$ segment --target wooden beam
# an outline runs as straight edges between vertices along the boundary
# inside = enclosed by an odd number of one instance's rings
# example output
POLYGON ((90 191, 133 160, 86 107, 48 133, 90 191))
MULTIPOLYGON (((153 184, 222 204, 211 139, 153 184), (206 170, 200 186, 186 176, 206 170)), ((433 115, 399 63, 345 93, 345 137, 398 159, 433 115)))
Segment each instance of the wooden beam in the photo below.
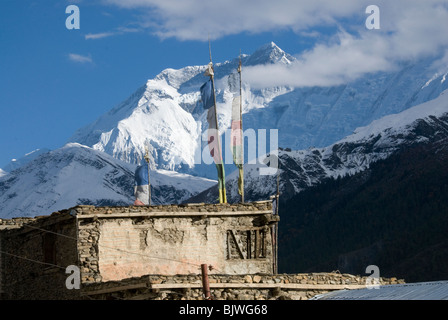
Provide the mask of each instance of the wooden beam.
POLYGON ((228 229, 227 234, 227 256, 228 254, 227 259, 229 259, 230 260, 232 256, 231 251, 231 243, 230 239, 231 235, 230 236, 230 232, 228 229))
MULTIPOLYGON (((301 284, 293 283, 295 284, 275 283, 272 284, 268 283, 210 283, 210 288, 235 288, 252 289, 250 288, 259 289, 268 289, 275 288, 295 290, 332 290, 353 289, 357 289, 366 288, 366 285, 359 285, 339 284, 335 285, 331 284, 301 284)), ((152 284, 151 287, 153 289, 196 289, 202 288, 201 283, 165 283, 163 284, 152 284)))
POLYGON ((246 255, 247 259, 252 259, 252 232, 251 230, 247 230, 246 233, 247 238, 246 245, 246 255))
MULTIPOLYGON (((366 285, 348 284, 307 284, 289 283, 290 284, 281 283, 209 283, 210 289, 227 289, 225 288, 234 289, 273 289, 275 288, 291 290, 341 290, 345 289, 349 290, 366 288, 366 285)), ((119 286, 97 290, 91 291, 83 290, 82 295, 86 296, 104 294, 135 289, 143 288, 164 290, 175 289, 200 289, 203 287, 201 283, 173 283, 153 284, 149 284, 145 282, 126 286, 119 286)))
POLYGON ((267 235, 265 230, 263 230, 262 233, 262 256, 264 259, 267 255, 267 235))
POLYGON ((260 256, 260 251, 261 243, 260 234, 259 230, 255 230, 255 257, 257 260, 260 256))
POLYGON ((141 283, 130 285, 122 286, 118 286, 107 288, 96 290, 91 291, 83 289, 82 294, 83 295, 94 295, 122 291, 133 289, 146 288, 148 287, 148 285, 145 281, 145 283, 141 283))
POLYGON ((143 217, 180 217, 199 216, 203 216, 207 217, 212 216, 233 216, 256 215, 262 215, 271 213, 273 212, 269 210, 265 211, 227 211, 205 212, 155 212, 132 212, 114 213, 106 214, 108 213, 88 214, 79 214, 76 216, 80 219, 99 218, 120 218, 143 217))
POLYGON ((135 295, 128 298, 123 299, 125 300, 149 300, 154 298, 158 295, 153 292, 148 292, 150 293, 147 293, 139 295, 135 295))
POLYGON ((236 247, 241 257, 241 259, 245 259, 244 255, 241 248, 240 247, 238 242, 239 242, 236 237, 236 236, 232 230, 229 230, 232 237, 234 241, 236 247))

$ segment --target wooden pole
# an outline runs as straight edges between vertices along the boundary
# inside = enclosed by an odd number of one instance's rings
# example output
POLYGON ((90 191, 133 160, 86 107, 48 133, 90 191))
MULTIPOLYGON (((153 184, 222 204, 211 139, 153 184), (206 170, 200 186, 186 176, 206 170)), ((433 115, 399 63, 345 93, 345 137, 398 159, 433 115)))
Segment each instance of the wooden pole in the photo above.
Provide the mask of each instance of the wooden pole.
POLYGON ((278 166, 277 171, 277 187, 276 202, 276 215, 280 214, 279 213, 279 195, 280 197, 279 183, 280 175, 279 162, 277 159, 278 164, 276 165, 278 166))
MULTIPOLYGON (((278 217, 279 213, 279 204, 280 188, 279 190, 280 171, 279 166, 280 168, 280 163, 278 159, 277 160, 277 182, 276 207, 276 214, 278 217)), ((275 223, 275 235, 276 239, 275 248, 275 269, 274 271, 276 275, 278 272, 278 223, 275 223)))
POLYGON ((151 191, 150 178, 150 174, 149 155, 149 151, 148 146, 145 146, 146 152, 144 158, 147 163, 148 175, 148 205, 151 205, 151 191))
MULTIPOLYGON (((212 69, 213 72, 210 76, 212 82, 212 86, 214 102, 215 117, 216 135, 215 139, 217 139, 216 144, 217 142, 218 153, 221 160, 221 166, 218 167, 220 171, 222 178, 223 187, 221 190, 222 194, 220 195, 220 199, 221 199, 223 203, 227 203, 226 195, 225 182, 224 165, 222 162, 222 152, 221 148, 219 131, 218 120, 218 116, 216 98, 215 91, 214 74, 214 70, 212 69)), ((209 48, 210 62, 213 69, 213 67, 211 49, 210 38, 209 39, 209 48)), ((218 185, 218 189, 219 191, 219 187, 218 185)))
POLYGON ((209 284, 208 275, 207 264, 201 264, 202 280, 203 290, 204 296, 206 300, 211 300, 210 288, 209 284))
POLYGON ((272 268, 273 274, 277 274, 277 270, 276 253, 276 238, 275 229, 275 225, 272 225, 271 228, 271 232, 272 250, 272 268))
POLYGON ((241 196, 241 202, 244 203, 244 138, 242 130, 243 130, 242 106, 242 80, 241 71, 242 67, 241 56, 241 49, 240 51, 240 55, 238 71, 239 75, 240 85, 240 111, 241 131, 241 140, 242 138, 241 145, 241 165, 243 169, 241 171, 242 176, 241 178, 243 182, 243 186, 241 196))

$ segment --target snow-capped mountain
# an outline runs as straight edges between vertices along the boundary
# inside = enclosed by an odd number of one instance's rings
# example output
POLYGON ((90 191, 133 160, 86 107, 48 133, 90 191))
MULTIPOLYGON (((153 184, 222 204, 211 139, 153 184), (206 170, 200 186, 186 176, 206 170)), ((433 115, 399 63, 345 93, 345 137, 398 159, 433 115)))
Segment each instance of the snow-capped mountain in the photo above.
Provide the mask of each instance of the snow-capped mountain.
POLYGON ((44 148, 42 149, 37 149, 30 152, 26 154, 22 157, 18 159, 13 159, 7 164, 2 167, 0 172, 0 176, 2 175, 1 170, 5 174, 19 168, 24 165, 40 156, 41 155, 50 151, 52 150, 44 148))
MULTIPOLYGON (((286 53, 273 43, 268 43, 250 55, 242 55, 243 73, 243 114, 244 130, 278 129, 278 146, 295 150, 327 146, 350 134, 358 127, 364 126, 386 115, 396 113, 435 98, 448 87, 446 77, 448 70, 437 70, 432 68, 435 59, 429 59, 403 64, 395 70, 367 75, 345 85, 330 87, 307 87, 301 88, 283 87, 252 89, 250 84, 244 82, 244 66, 275 64, 289 65, 296 61, 294 57, 286 53)), ((216 171, 213 165, 205 165, 201 159, 206 142, 201 140, 207 129, 206 114, 200 101, 199 87, 208 79, 204 74, 205 66, 189 66, 178 70, 167 69, 138 89, 133 95, 91 124, 78 130, 69 140, 103 151, 121 160, 131 163, 139 163, 145 151, 145 145, 149 146, 152 167, 189 173, 216 179, 216 171)), ((215 78, 220 131, 224 132, 230 125, 231 102, 239 86, 239 81, 235 74, 239 60, 235 59, 215 64, 215 78)), ((232 164, 226 164, 226 173, 234 171, 232 164)))
MULTIPOLYGON (((354 174, 368 169, 371 164, 379 160, 385 159, 404 148, 421 143, 432 143, 441 142, 440 147, 448 148, 448 90, 444 90, 438 98, 408 109, 400 113, 389 115, 374 121, 368 126, 357 128, 353 134, 335 143, 323 148, 311 148, 299 151, 283 150, 278 150, 279 168, 279 187, 284 201, 306 188, 317 184, 325 179, 341 177, 354 174)), ((259 200, 266 199, 277 192, 277 175, 260 175, 261 168, 268 168, 263 162, 269 165, 269 157, 264 157, 255 165, 245 165, 245 200, 259 200)), ((237 173, 235 172, 228 176, 226 184, 228 202, 237 202, 241 199, 237 193, 237 173)), ((218 193, 215 186, 186 201, 189 202, 206 202, 215 201, 218 193)))
MULTIPOLYGON (((70 143, 59 149, 45 153, 21 167, 0 178, 0 218, 6 218, 26 216, 48 215, 55 211, 69 208, 79 204, 104 205, 132 205, 134 201, 134 174, 136 166, 118 160, 107 154, 76 143, 70 143)), ((179 203, 197 193, 213 185, 216 181, 163 170, 151 171, 152 204, 160 204, 179 203)))
MULTIPOLYGON (((136 164, 140 163, 147 145, 150 154, 154 203, 180 203, 215 185, 214 181, 199 177, 217 178, 215 165, 205 163, 203 156, 208 153, 206 138, 207 123, 198 88, 209 78, 203 75, 207 65, 186 67, 178 70, 166 69, 154 78, 149 80, 131 96, 89 125, 80 129, 69 139, 70 143, 58 150, 31 153, 20 162, 23 166, 0 171, 0 217, 25 216, 46 214, 78 204, 123 205, 133 203, 133 174, 136 164)), ((404 136, 413 141, 424 141, 427 137, 424 129, 420 133, 413 124, 418 117, 409 110, 426 109, 421 104, 436 98, 439 103, 448 95, 437 96, 448 88, 447 72, 433 69, 433 60, 429 59, 405 64, 396 70, 367 75, 349 84, 332 87, 279 87, 256 90, 244 81, 244 67, 271 64, 292 65, 296 59, 270 42, 250 55, 242 55, 243 71, 243 112, 244 130, 278 129, 278 136, 282 197, 293 194, 328 177, 334 177, 363 170, 372 162, 386 157, 397 149, 404 136), (371 136, 367 133, 374 128, 378 131, 371 136), (409 131, 403 130, 407 126, 414 129, 409 131), (363 126, 350 136, 355 129, 363 126), (398 114, 388 118, 384 116, 398 114)), ((231 106, 235 93, 239 91, 239 79, 235 76, 239 58, 214 65, 220 131, 224 132, 230 126, 231 106)), ((245 174, 246 201, 264 198, 276 192, 276 176, 260 176, 264 151, 257 146, 258 165, 246 165, 245 174)), ((225 166, 229 202, 237 201, 235 166, 230 162, 225 166)), ((217 198, 210 191, 192 199, 213 202, 217 198)), ((223 134, 224 160, 229 150, 223 134)), ((427 116, 432 113, 427 113, 422 124, 434 125, 427 116)), ((446 120, 440 120, 441 129, 446 120)))

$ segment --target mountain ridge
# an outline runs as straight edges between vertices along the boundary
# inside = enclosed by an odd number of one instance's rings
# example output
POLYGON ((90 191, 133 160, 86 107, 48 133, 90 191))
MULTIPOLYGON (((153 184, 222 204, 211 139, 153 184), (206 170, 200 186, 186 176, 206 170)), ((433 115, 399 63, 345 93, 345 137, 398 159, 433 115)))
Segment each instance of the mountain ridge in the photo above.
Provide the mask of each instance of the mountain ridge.
MULTIPOLYGON (((430 72, 431 59, 419 62, 405 64, 398 71, 384 72, 367 76, 343 86, 303 88, 280 87, 255 90, 243 81, 243 113, 244 129, 257 130, 278 129, 282 198, 287 198, 327 178, 359 172, 376 160, 387 158, 402 141, 403 132, 397 132, 393 137, 394 116, 389 116, 390 126, 387 134, 361 142, 343 140, 355 138, 356 134, 367 136, 369 132, 362 132, 376 127, 377 135, 385 129, 379 127, 383 118, 395 112, 397 118, 404 116, 400 112, 446 96, 447 82, 443 72, 434 74, 430 72), (322 147, 311 147, 315 141, 322 147), (396 146, 386 144, 394 142, 396 146)), ((142 161, 146 145, 149 149, 151 170, 159 172, 164 177, 185 175, 186 181, 196 181, 198 185, 196 197, 188 197, 188 188, 177 189, 169 182, 165 197, 160 198, 161 203, 192 201, 194 199, 210 202, 217 201, 212 189, 206 190, 216 179, 215 164, 197 163, 198 153, 208 154, 207 141, 203 139, 207 127, 206 114, 200 101, 199 86, 208 79, 202 74, 207 66, 188 66, 177 70, 168 68, 136 90, 131 96, 92 123, 76 131, 69 142, 81 145, 111 157, 108 161, 114 164, 114 159, 126 163, 119 172, 126 177, 126 192, 117 190, 117 198, 127 203, 133 199, 129 195, 132 171, 127 166, 134 167, 142 161)), ((219 124, 223 133, 230 123, 230 111, 229 106, 240 84, 235 74, 239 58, 215 64, 219 124)), ((257 165, 246 165, 246 199, 254 200, 268 197, 276 192, 276 176, 267 176, 260 178, 257 172, 268 159, 258 150, 257 165)), ((251 58, 259 65, 263 63, 294 64, 294 58, 286 53, 273 43, 269 43, 251 55, 242 55, 244 80, 244 66, 250 64, 251 58)), ((225 165, 229 201, 238 201, 235 166, 231 163, 225 165)), ((408 136, 408 141, 427 138, 428 122, 423 122, 419 128, 423 132, 408 136)), ((11 193, 0 198, 0 204, 25 195, 34 190, 23 190, 15 195, 11 193)), ((18 175, 0 171, 0 187, 5 191, 5 183, 18 175)), ((83 197, 84 202, 100 203, 95 198, 83 197)), ((11 207, 7 213, 20 212, 11 207)), ((446 122, 442 121, 438 125, 443 129, 446 122)), ((225 142, 224 154, 229 151, 225 142)), ((46 172, 41 171, 38 175, 45 176, 46 172)), ((32 183, 30 189, 38 187, 32 183)), ((73 177, 75 184, 78 177, 73 177)))
MULTIPOLYGON (((287 199, 307 188, 329 178, 336 178, 358 173, 368 168, 374 162, 385 159, 401 148, 416 143, 434 141, 448 136, 448 90, 444 90, 438 98, 406 110, 398 114, 389 115, 373 122, 368 126, 357 128, 354 133, 329 146, 322 148, 312 148, 305 150, 287 150, 281 148, 278 152, 280 181, 280 190, 284 198, 287 199)), ((265 162, 269 161, 269 156, 264 156, 258 160, 256 165, 245 165, 245 186, 247 190, 245 198, 249 200, 261 200, 277 193, 276 176, 259 175, 260 168, 267 168, 265 162)), ((238 178, 235 173, 230 175, 226 181, 229 201, 239 202, 239 196, 236 191, 238 178)), ((217 196, 216 185, 187 200, 191 202, 204 202, 213 201, 217 196)))
MULTIPOLYGON (((268 43, 249 55, 242 56, 243 74, 243 129, 261 130, 279 130, 279 147, 299 150, 311 147, 324 147, 352 133, 357 127, 364 126, 388 114, 400 112, 411 107, 436 98, 443 90, 448 89, 448 82, 444 80, 443 73, 432 70, 433 59, 404 63, 397 70, 370 74, 344 85, 329 87, 314 87, 294 88, 285 86, 260 89, 252 89, 249 83, 244 82, 244 67, 268 64, 293 64, 295 59, 273 43, 268 43)), ((215 179, 216 172, 212 165, 197 164, 196 157, 206 148, 206 141, 200 138, 205 135, 207 128, 206 113, 200 100, 199 88, 208 79, 203 74, 207 65, 199 66, 189 66, 179 69, 165 69, 154 78, 149 80, 128 99, 111 110, 123 110, 118 120, 111 113, 106 113, 93 123, 77 131, 67 142, 77 142, 108 153, 121 160, 135 164, 140 162, 144 154, 145 144, 149 145, 152 168, 168 169, 215 179), (151 112, 156 112, 162 116, 155 121, 151 112)), ((215 77, 219 127, 222 134, 230 127, 230 114, 232 100, 239 90, 239 83, 235 77, 239 58, 215 64, 215 77)), ((235 168, 230 164, 226 164, 226 172, 232 172, 235 168)), ((223 153, 230 151, 224 148, 223 153)))
MULTIPOLYGON (((0 218, 6 218, 45 215, 80 204, 102 206, 106 205, 123 206, 132 205, 135 199, 133 191, 135 181, 134 174, 136 166, 116 159, 106 153, 75 143, 69 143, 61 148, 43 154, 21 167, 0 178, 0 218)), ((164 204, 177 203, 206 188, 216 183, 216 181, 163 170, 151 170, 152 204, 164 204)))

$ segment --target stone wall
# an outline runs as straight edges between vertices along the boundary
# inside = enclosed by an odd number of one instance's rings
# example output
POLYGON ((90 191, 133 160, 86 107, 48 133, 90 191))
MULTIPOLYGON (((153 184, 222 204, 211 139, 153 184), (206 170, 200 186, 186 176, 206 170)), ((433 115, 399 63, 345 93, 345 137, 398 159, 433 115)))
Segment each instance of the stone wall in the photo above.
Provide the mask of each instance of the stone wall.
POLYGON ((4 282, 4 278, 3 274, 5 269, 4 263, 5 265, 5 260, 3 257, 7 255, 1 252, 7 252, 3 246, 3 235, 3 231, 14 229, 17 229, 23 226, 23 224, 31 222, 37 220, 33 218, 14 218, 12 219, 0 219, 0 300, 5 294, 4 282))
POLYGON ((68 290, 65 285, 67 277, 66 268, 71 265, 79 267, 82 285, 130 278, 150 274, 161 274, 168 275, 198 273, 200 264, 205 263, 215 266, 214 273, 242 274, 252 272, 270 273, 274 268, 271 227, 279 221, 278 217, 272 215, 272 204, 269 200, 244 204, 194 204, 153 206, 107 207, 79 206, 41 217, 0 220, 0 245, 3 252, 0 256, 0 291, 3 299, 69 299, 79 297, 79 290, 68 290))
MULTIPOLYGON (((0 281, 1 299, 110 299, 203 300, 202 282, 200 264, 206 264, 213 267, 209 272, 209 282, 213 299, 231 300, 306 299, 332 290, 365 288, 366 277, 337 273, 273 274, 275 251, 272 233, 279 218, 272 214, 272 203, 268 201, 246 204, 199 204, 134 207, 105 207, 79 206, 43 217, 0 220, 0 281), (81 273, 81 290, 67 289, 65 285, 68 275, 64 272, 69 265, 79 266, 81 273)), ((381 284, 403 283, 403 280, 381 278, 381 284)))
MULTIPOLYGON (((335 273, 280 274, 276 275, 251 274, 243 275, 209 275, 209 282, 212 299, 217 300, 307 300, 317 295, 336 290, 366 288, 366 277, 345 274, 335 273)), ((117 282, 113 281, 86 285, 82 289, 82 298, 87 299, 101 299, 160 300, 204 300, 201 274, 196 274, 171 276, 152 275, 129 279, 117 282)), ((399 280, 395 278, 379 278, 379 285, 404 283, 404 280, 399 280)))
POLYGON ((272 216, 272 205, 270 201, 245 204, 197 204, 132 207, 107 207, 79 206, 73 209, 73 214, 78 218, 79 238, 78 247, 83 283, 102 282, 141 276, 147 274, 163 274, 168 275, 198 273, 201 263, 212 265, 215 269, 211 273, 242 274, 253 272, 272 273, 274 268, 272 234, 271 226, 277 222, 279 218, 272 216))
POLYGON ((74 293, 67 289, 65 285, 66 276, 65 270, 68 265, 77 265, 76 242, 76 230, 74 220, 66 213, 56 213, 51 216, 35 218, 23 218, 0 221, 1 252, 1 267, 0 272, 2 283, 2 299, 58 299, 71 298, 74 293))

